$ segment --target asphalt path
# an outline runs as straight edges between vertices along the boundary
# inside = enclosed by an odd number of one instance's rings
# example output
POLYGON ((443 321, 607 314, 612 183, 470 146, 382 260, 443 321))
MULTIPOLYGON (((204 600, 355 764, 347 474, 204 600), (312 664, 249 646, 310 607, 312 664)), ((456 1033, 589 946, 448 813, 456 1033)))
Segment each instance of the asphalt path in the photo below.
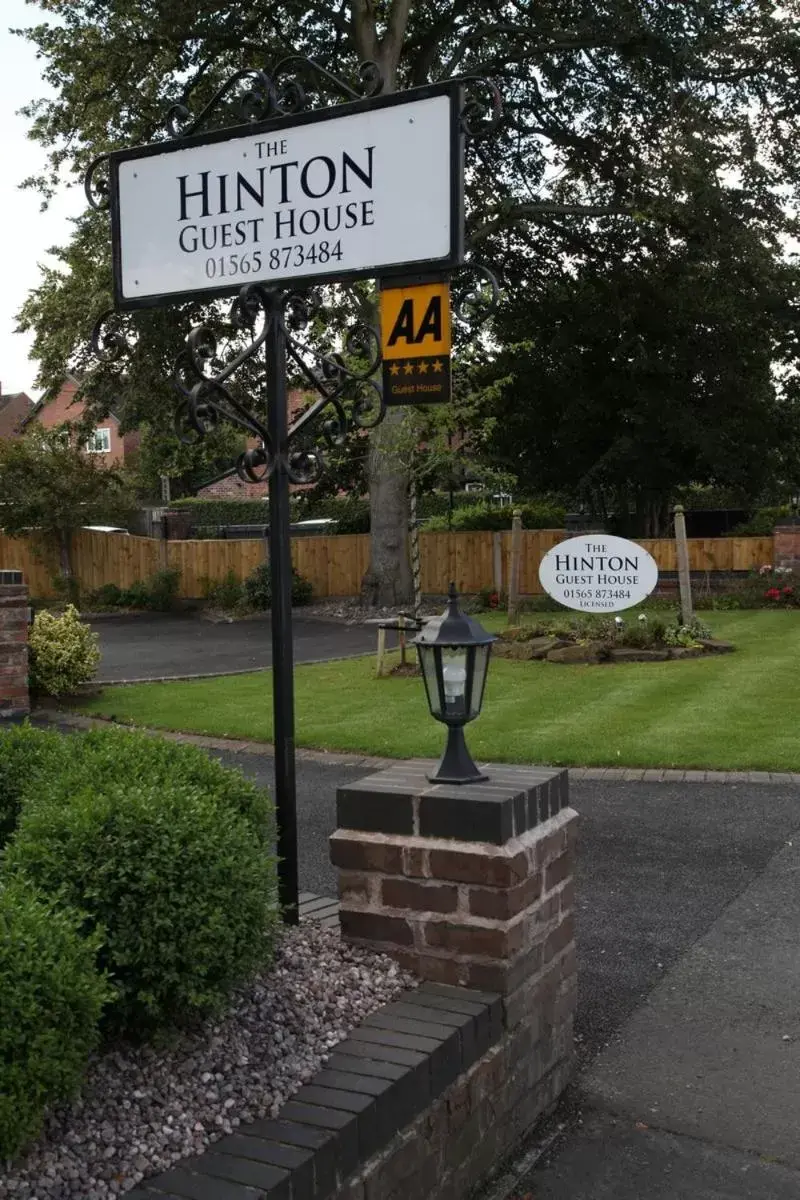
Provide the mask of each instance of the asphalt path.
MULTIPOLYGON (((268 617, 232 622, 212 622, 195 615, 154 614, 148 615, 106 617, 91 623, 100 638, 101 660, 98 683, 135 679, 152 679, 255 670, 271 666, 271 625, 268 617)), ((295 617, 293 623, 294 661, 307 662, 374 652, 376 645, 375 627, 295 617)))

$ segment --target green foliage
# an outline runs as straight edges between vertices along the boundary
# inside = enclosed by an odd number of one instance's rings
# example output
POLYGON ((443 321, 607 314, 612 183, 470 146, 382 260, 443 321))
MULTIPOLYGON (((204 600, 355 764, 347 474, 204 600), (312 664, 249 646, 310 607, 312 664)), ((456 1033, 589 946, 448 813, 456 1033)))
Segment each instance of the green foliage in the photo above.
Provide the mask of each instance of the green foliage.
POLYGON ((99 637, 82 621, 76 607, 69 605, 61 616, 42 610, 36 614, 29 635, 29 685, 33 694, 56 696, 73 693, 80 685, 91 681, 95 674, 100 660, 99 637))
POLYGON ((82 526, 94 524, 124 524, 132 508, 132 500, 119 474, 100 463, 101 456, 83 453, 83 436, 74 426, 66 425, 46 429, 34 423, 21 438, 0 440, 0 502, 4 532, 12 536, 23 536, 35 528, 62 553, 62 573, 68 573, 71 534, 82 526))
MULTIPOLYGON (((269 563, 262 563, 248 576, 244 583, 245 598, 248 605, 255 610, 265 610, 271 608, 272 597, 271 569, 269 563)), ((301 606, 311 602, 313 591, 311 583, 307 580, 293 567, 291 597, 293 605, 301 606)))
POLYGON ((57 771, 63 763, 66 749, 63 736, 55 732, 36 729, 26 723, 0 731, 0 852, 15 830, 21 809, 23 795, 30 792, 36 774, 42 770, 49 772, 57 771))
POLYGON ((216 580, 206 579, 202 581, 203 595, 209 606, 226 611, 232 611, 241 607, 245 598, 245 591, 244 586, 234 571, 230 569, 222 580, 216 580))
POLYGON ((730 532, 729 536, 742 537, 746 536, 767 537, 772 535, 775 527, 780 523, 781 519, 792 515, 793 511, 790 505, 775 506, 759 508, 752 516, 750 520, 737 526, 730 532))
POLYGON ((188 494, 233 466, 245 447, 245 439, 241 431, 223 421, 204 438, 190 442, 182 441, 175 433, 170 420, 172 414, 166 406, 160 413, 153 413, 151 420, 143 422, 139 428, 140 438, 137 448, 132 457, 126 456, 125 470, 137 492, 143 497, 161 503, 161 478, 166 475, 170 481, 170 491, 173 498, 188 494))
POLYGON ((89 1054, 98 1042, 101 1011, 113 993, 95 965, 98 939, 79 936, 80 916, 75 912, 42 899, 21 880, 0 880, 0 1161, 14 1157, 40 1131, 47 1108, 72 1098, 80 1086, 89 1054))
POLYGON ((277 920, 275 864, 264 797, 239 776, 201 755, 140 735, 105 731, 85 736, 61 772, 37 776, 35 796, 23 804, 18 828, 6 851, 6 871, 28 878, 41 892, 82 911, 84 932, 97 938, 97 967, 109 971, 116 1000, 108 1015, 109 1030, 142 1037, 158 1028, 183 1024, 218 1008, 229 989, 271 958, 277 920))
POLYGON ((316 518, 336 519, 337 525, 334 531, 337 534, 357 534, 368 533, 370 528, 370 508, 368 500, 355 496, 331 497, 323 499, 315 499, 312 491, 299 503, 296 519, 300 520, 316 518))
POLYGON ((543 501, 511 506, 493 507, 483 503, 468 507, 461 507, 454 511, 451 526, 446 516, 435 516, 426 521, 424 530, 434 532, 446 531, 449 527, 454 531, 468 531, 487 530, 498 531, 511 529, 514 508, 519 507, 522 512, 522 523, 524 529, 560 529, 564 528, 565 512, 563 505, 543 501))
POLYGON ((264 525, 268 523, 268 507, 265 500, 241 500, 207 499, 193 497, 175 501, 171 506, 175 511, 187 514, 194 526, 217 527, 233 525, 264 525))
POLYGON ((149 579, 136 581, 128 588, 121 588, 114 583, 103 585, 87 597, 87 603, 91 609, 98 610, 120 608, 145 609, 153 611, 170 611, 175 607, 180 586, 180 571, 175 568, 158 570, 149 579))
POLYGON ((158 570, 147 582, 147 595, 145 607, 155 611, 170 611, 175 605, 180 584, 180 570, 173 568, 158 570))

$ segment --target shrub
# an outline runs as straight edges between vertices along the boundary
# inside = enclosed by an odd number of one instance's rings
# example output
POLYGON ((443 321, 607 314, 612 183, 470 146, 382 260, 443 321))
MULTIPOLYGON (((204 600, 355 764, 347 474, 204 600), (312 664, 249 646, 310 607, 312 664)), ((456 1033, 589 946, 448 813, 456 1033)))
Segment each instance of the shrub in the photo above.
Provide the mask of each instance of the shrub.
MULTIPOLYGON (((271 609, 272 598, 271 569, 269 563, 262 563, 248 576, 244 583, 245 598, 250 607, 259 610, 271 609)), ((291 594, 292 604, 299 606, 310 603, 313 593, 312 585, 292 567, 292 583, 291 594)))
POLYGON ((511 528, 514 507, 521 507, 523 528, 530 529, 542 528, 563 529, 565 520, 565 510, 562 505, 547 501, 539 501, 516 506, 492 507, 484 503, 458 508, 453 513, 451 526, 447 516, 435 516, 426 521, 424 527, 425 531, 438 532, 447 531, 449 527, 454 531, 503 531, 511 528))
POLYGON ((98 1024, 104 1004, 111 996, 110 988, 95 966, 97 943, 78 934, 79 914, 45 902, 20 880, 0 881, 0 1160, 13 1157, 40 1131, 47 1107, 70 1098, 79 1088, 89 1054, 98 1041, 98 1024))
POLYGON ((9 728, 0 732, 0 851, 16 829, 24 795, 35 791, 37 773, 42 770, 55 772, 64 761, 65 749, 64 737, 56 732, 40 730, 27 724, 9 728))
POLYGON ((124 592, 119 586, 113 583, 108 583, 91 592, 87 598, 88 605, 91 609, 98 610, 109 608, 117 608, 123 606, 124 592))
POLYGON ((791 516, 793 511, 790 505, 767 507, 757 509, 749 521, 742 523, 731 530, 728 536, 741 537, 745 536, 766 537, 771 536, 776 525, 780 524, 781 519, 791 516))
POLYGON ((157 611, 169 611, 174 608, 180 585, 180 570, 173 568, 159 570, 147 580, 144 607, 157 611))
POLYGON ((82 623, 77 609, 70 604, 61 617, 44 610, 36 614, 29 636, 29 683, 32 693, 57 696, 74 692, 78 686, 91 680, 95 674, 100 660, 99 639, 86 624, 82 623))
POLYGON ((110 1031, 141 1037, 161 1027, 183 1024, 220 1007, 228 990, 270 959, 277 922, 275 863, 271 850, 253 834, 252 823, 221 796, 198 782, 133 778, 123 763, 114 774, 101 769, 93 779, 84 769, 38 780, 36 802, 24 804, 16 833, 6 850, 6 870, 30 880, 41 892, 79 910, 84 915, 84 932, 97 938, 97 965, 112 977, 116 1001, 109 1011, 110 1031))
POLYGON ((234 610, 243 603, 245 595, 244 586, 234 571, 230 569, 222 580, 203 579, 202 584, 204 597, 210 606, 225 610, 234 610))

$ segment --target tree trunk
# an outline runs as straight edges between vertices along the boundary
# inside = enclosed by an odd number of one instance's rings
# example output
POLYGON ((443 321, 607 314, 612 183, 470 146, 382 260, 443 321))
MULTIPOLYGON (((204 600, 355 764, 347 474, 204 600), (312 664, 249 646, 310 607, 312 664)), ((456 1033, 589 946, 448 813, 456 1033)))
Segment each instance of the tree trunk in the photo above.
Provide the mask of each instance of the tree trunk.
POLYGON ((59 563, 65 598, 71 603, 78 604, 78 583, 73 574, 71 559, 71 532, 67 530, 61 530, 59 536, 59 563))
MULTIPOLYGON (((403 408, 388 409, 385 420, 371 434, 367 473, 370 502, 370 563, 362 584, 362 602, 372 606, 408 605, 413 599, 413 580, 409 556, 408 522, 409 516, 409 472, 402 462, 397 450, 397 432, 405 417, 403 408)), ((374 5, 368 0, 352 0, 351 13, 354 40, 360 57, 376 59, 381 67, 384 79, 384 95, 395 91, 397 68, 411 0, 392 0, 386 19, 386 31, 382 39, 378 41, 374 5)))
POLYGON ((402 409, 393 408, 388 410, 385 420, 372 434, 368 463, 371 529, 370 564, 362 582, 362 602, 372 606, 393 606, 411 603, 413 595, 413 581, 409 558, 407 533, 409 516, 408 473, 400 462, 395 448, 397 429, 405 417, 402 409))

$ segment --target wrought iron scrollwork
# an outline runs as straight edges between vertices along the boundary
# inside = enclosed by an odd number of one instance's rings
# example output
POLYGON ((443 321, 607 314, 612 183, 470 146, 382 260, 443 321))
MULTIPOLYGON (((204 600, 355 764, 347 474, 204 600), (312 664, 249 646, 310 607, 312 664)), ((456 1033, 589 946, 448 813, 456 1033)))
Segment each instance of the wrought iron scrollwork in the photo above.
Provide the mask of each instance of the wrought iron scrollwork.
POLYGON ((167 114, 166 123, 170 138, 184 138, 205 128, 234 96, 234 109, 241 123, 247 124, 278 116, 294 115, 309 108, 309 91, 331 92, 341 100, 352 101, 378 95, 383 89, 384 81, 380 66, 371 60, 360 64, 357 85, 352 85, 315 61, 304 56, 292 55, 281 60, 270 73, 256 68, 237 71, 214 95, 197 116, 193 117, 190 109, 182 102, 172 105, 167 114))
POLYGON ((217 333, 205 324, 192 329, 173 368, 173 381, 182 398, 176 416, 176 430, 183 441, 193 441, 210 433, 223 419, 245 431, 256 443, 239 458, 236 471, 246 481, 259 482, 271 476, 277 464, 266 425, 245 394, 238 391, 233 377, 247 364, 255 364, 273 321, 283 322, 287 359, 318 396, 292 424, 288 435, 289 449, 282 464, 292 483, 313 483, 323 471, 325 450, 342 444, 351 429, 368 429, 379 423, 385 414, 381 392, 372 378, 380 363, 380 341, 377 329, 358 321, 345 332, 340 350, 319 349, 303 340, 300 333, 322 317, 321 297, 315 292, 272 293, 256 283, 244 286, 231 304, 228 323, 217 333), (228 335, 232 341, 243 332, 250 336, 244 348, 221 349, 220 340, 228 335))
POLYGON ((467 75, 454 80, 464 85, 467 95, 466 101, 460 113, 461 128, 468 138, 474 141, 485 138, 497 130, 503 118, 502 95, 498 86, 494 81, 486 77, 467 75))
POLYGON ((84 178, 84 191, 88 202, 93 209, 100 211, 105 211, 110 207, 109 154, 104 154, 96 157, 89 165, 84 178))
POLYGON ((197 116, 193 118, 190 110, 184 103, 175 103, 168 111, 166 121, 167 129, 171 137, 178 138, 189 136, 203 128, 228 98, 246 81, 248 86, 235 99, 235 109, 242 123, 249 123, 267 118, 274 111, 275 99, 272 80, 266 73, 258 69, 245 69, 237 72, 220 88, 197 116))
POLYGON ((494 274, 484 263, 467 263, 461 266, 459 284, 464 277, 473 277, 466 290, 457 292, 454 299, 453 310, 456 319, 471 326, 483 324, 497 308, 500 298, 500 286, 494 274))
POLYGON ((122 356, 130 353, 132 349, 132 344, 129 340, 121 323, 121 316, 116 310, 110 309, 103 312, 95 323, 90 338, 90 347, 93 354, 98 360, 104 363, 112 363, 118 361, 122 356))

